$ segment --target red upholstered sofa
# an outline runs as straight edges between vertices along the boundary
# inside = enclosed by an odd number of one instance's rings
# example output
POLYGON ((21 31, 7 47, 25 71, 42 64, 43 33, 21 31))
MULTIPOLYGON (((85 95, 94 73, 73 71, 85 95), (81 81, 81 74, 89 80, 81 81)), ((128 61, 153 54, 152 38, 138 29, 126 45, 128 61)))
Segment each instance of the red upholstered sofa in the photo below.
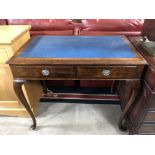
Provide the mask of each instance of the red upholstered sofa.
POLYGON ((0 19, 0 25, 5 25, 3 24, 12 25, 21 25, 28 24, 32 26, 31 33, 33 35, 45 34, 50 35, 75 35, 74 31, 79 32, 78 35, 125 35, 127 36, 140 35, 144 21, 143 19, 83 19, 79 20, 65 19, 0 19))
MULTIPOLYGON (((32 26, 32 28, 30 32, 32 36, 35 35, 39 35, 43 34, 44 35, 120 35, 133 36, 140 35, 144 21, 143 19, 83 19, 79 20, 73 19, 0 19, 0 25, 5 25, 3 24, 10 25, 21 25, 28 24, 32 26)), ((53 85, 70 86, 74 86, 78 84, 83 87, 100 87, 105 86, 109 87, 111 85, 111 81, 92 81, 86 80, 82 81, 82 79, 79 83, 74 81, 50 81, 49 85, 50 84, 53 85)))

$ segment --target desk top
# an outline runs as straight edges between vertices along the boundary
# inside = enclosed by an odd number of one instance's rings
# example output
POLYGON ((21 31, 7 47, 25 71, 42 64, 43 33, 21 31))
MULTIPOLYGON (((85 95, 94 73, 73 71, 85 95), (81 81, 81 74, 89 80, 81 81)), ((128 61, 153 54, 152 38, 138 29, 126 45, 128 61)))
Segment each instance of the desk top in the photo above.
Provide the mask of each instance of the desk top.
POLYGON ((123 37, 117 36, 38 36, 34 38, 33 38, 31 42, 28 45, 21 53, 19 56, 21 58, 137 58, 136 54, 123 37))
POLYGON ((126 37, 122 36, 37 36, 33 38, 32 38, 28 44, 22 49, 16 57, 16 61, 11 60, 9 63, 15 62, 22 63, 37 64, 41 63, 41 62, 46 64, 57 63, 62 63, 77 64, 81 63, 81 64, 85 63, 89 61, 94 64, 98 64, 100 61, 100 64, 107 64, 107 62, 111 61, 110 63, 114 63, 113 61, 117 61, 117 63, 128 63, 132 62, 140 64, 144 64, 145 61, 142 57, 129 42, 126 37), (128 59, 128 62, 124 62, 127 61, 128 59))
POLYGON ((10 44, 12 43, 17 39, 24 33, 29 30, 30 30, 31 26, 29 25, 2 25, 4 26, 0 26, 0 44, 10 44))

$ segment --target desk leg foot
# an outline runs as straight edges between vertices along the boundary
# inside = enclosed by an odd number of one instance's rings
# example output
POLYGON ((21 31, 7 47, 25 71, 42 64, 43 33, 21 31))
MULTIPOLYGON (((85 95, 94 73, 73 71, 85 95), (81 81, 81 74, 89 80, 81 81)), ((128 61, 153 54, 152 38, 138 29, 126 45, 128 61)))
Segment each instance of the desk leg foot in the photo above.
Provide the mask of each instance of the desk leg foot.
POLYGON ((119 129, 122 131, 126 131, 128 129, 126 120, 124 123, 121 123, 120 121, 119 125, 119 129))
POLYGON ((25 97, 22 89, 22 85, 27 82, 25 81, 27 80, 18 80, 14 79, 13 84, 14 89, 16 94, 23 105, 24 106, 31 117, 33 122, 33 125, 30 127, 33 131, 36 127, 36 120, 34 115, 29 104, 28 103, 25 97))
POLYGON ((30 126, 31 131, 32 130, 35 130, 36 128, 36 124, 34 124, 30 126))

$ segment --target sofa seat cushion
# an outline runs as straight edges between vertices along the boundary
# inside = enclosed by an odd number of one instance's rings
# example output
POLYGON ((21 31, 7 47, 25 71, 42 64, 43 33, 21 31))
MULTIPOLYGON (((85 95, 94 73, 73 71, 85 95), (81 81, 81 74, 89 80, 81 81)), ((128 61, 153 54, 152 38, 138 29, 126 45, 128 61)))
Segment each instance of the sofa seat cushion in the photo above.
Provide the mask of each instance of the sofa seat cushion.
POLYGON ((140 31, 142 30, 142 26, 144 22, 144 20, 142 19, 97 19, 99 20, 95 19, 85 19, 81 20, 81 21, 83 25, 82 30, 91 31, 140 31))
POLYGON ((60 30, 58 31, 68 30, 72 30, 74 29, 74 25, 72 21, 73 20, 65 19, 8 19, 7 22, 8 20, 8 25, 30 25, 32 26, 31 31, 53 31, 60 30))

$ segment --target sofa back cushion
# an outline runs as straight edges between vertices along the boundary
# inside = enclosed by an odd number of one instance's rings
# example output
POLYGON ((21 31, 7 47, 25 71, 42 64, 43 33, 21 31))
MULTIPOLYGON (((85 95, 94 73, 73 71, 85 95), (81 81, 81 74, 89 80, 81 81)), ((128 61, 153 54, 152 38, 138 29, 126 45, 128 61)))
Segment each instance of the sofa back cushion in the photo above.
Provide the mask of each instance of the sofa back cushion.
POLYGON ((143 19, 97 19, 99 20, 95 19, 85 19, 81 20, 81 21, 83 25, 82 29, 84 30, 91 31, 141 31, 142 29, 142 28, 144 21, 143 19))
POLYGON ((60 30, 58 31, 63 30, 73 30, 74 26, 73 22, 71 21, 73 20, 65 19, 8 19, 7 22, 8 20, 8 25, 30 25, 32 26, 31 30, 34 31, 55 31, 60 30))
POLYGON ((7 23, 6 19, 0 19, 0 25, 6 25, 7 23))

